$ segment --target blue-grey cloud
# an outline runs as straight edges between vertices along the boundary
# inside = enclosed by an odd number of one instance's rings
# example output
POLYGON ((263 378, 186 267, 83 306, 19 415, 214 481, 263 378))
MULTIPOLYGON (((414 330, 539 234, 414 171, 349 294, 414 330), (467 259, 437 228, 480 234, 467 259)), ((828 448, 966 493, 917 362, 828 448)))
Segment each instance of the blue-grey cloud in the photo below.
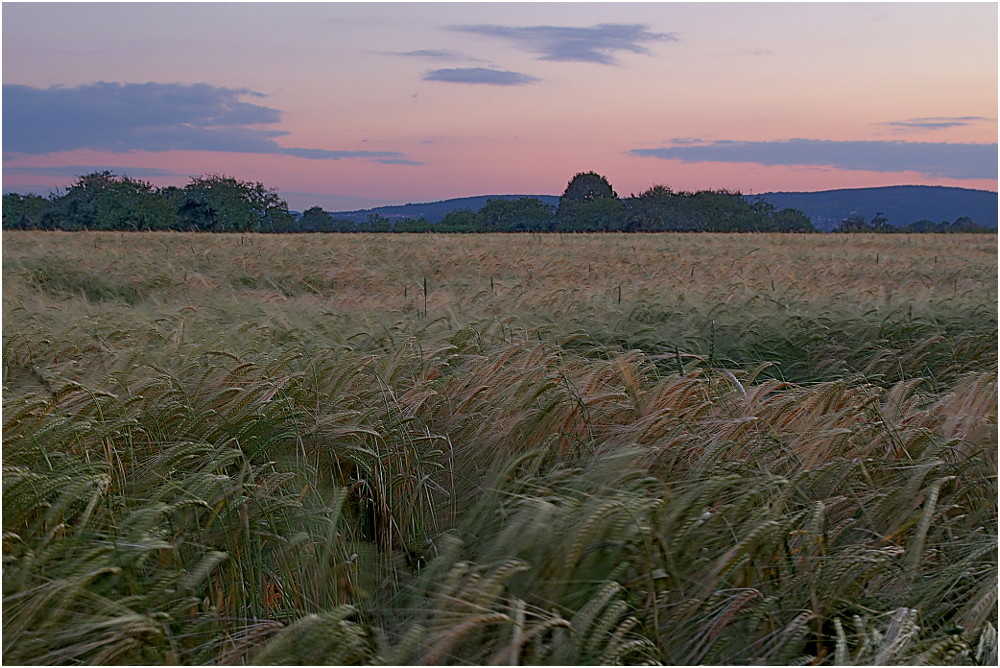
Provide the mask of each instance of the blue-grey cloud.
POLYGON ((283 147, 274 140, 290 133, 267 127, 281 121, 281 111, 244 100, 266 97, 261 93, 243 88, 230 88, 201 84, 156 83, 130 84, 98 82, 69 88, 58 86, 39 88, 15 84, 3 84, 3 141, 5 154, 41 154, 84 149, 113 152, 186 150, 289 155, 314 159, 350 159, 393 160, 393 164, 419 164, 398 152, 337 151, 321 149, 283 147))
POLYGON ((673 33, 652 33, 647 25, 639 24, 612 24, 608 23, 587 27, 541 26, 515 27, 485 24, 452 26, 447 29, 454 31, 482 35, 506 40, 528 52, 538 54, 540 60, 589 62, 614 65, 618 62, 614 54, 621 51, 642 54, 650 53, 643 44, 658 41, 675 41, 679 38, 673 33))
POLYGON ((275 109, 243 101, 247 97, 263 97, 255 91, 198 84, 191 85, 154 83, 130 84, 99 82, 70 88, 58 87, 41 88, 12 84, 3 84, 3 138, 5 151, 25 153, 45 153, 86 148, 113 151, 211 150, 237 152, 271 152, 277 145, 272 139, 288 133, 254 126, 278 123, 281 113, 275 109))
POLYGON ((710 141, 702 138, 694 137, 675 137, 670 140, 671 145, 703 145, 711 143, 710 141))
POLYGON ((7 167, 3 168, 4 174, 55 176, 66 176, 75 177, 97 172, 109 171, 114 173, 128 176, 134 178, 146 178, 180 176, 191 176, 188 174, 184 174, 169 170, 153 168, 94 165, 90 166, 84 165, 60 165, 56 166, 30 167, 19 166, 7 167))
POLYGON ((449 59, 455 57, 455 53, 447 50, 439 50, 423 49, 404 52, 388 52, 388 55, 392 55, 408 57, 413 57, 437 59, 449 59))
POLYGON ((689 162, 718 162, 751 163, 774 166, 827 166, 840 169, 885 172, 915 171, 932 177, 943 177, 960 179, 997 178, 998 144, 941 143, 890 141, 842 141, 803 139, 789 139, 774 141, 742 141, 722 140, 704 144, 673 146, 664 148, 636 149, 627 152, 631 155, 689 162))
POLYGON ((885 125, 900 131, 929 130, 934 130, 966 126, 975 123, 993 121, 997 119, 977 116, 965 116, 963 117, 938 117, 918 118, 899 121, 893 121, 881 123, 881 125, 885 125))
POLYGON ((423 49, 403 52, 383 52, 387 55, 441 61, 447 61, 482 62, 481 59, 469 56, 450 50, 423 49))
POLYGON ((469 84, 482 84, 500 86, 511 86, 528 84, 540 81, 538 78, 517 72, 482 68, 448 68, 432 70, 423 74, 422 79, 429 81, 434 81, 469 84))
POLYGON ((415 165, 424 163, 407 159, 404 153, 393 151, 366 151, 362 150, 354 151, 305 148, 282 148, 277 151, 279 154, 308 159, 330 160, 353 159, 367 159, 386 164, 408 164, 415 165))
POLYGON ((427 163, 415 160, 401 157, 399 158, 374 158, 374 161, 386 165, 422 165, 427 163))

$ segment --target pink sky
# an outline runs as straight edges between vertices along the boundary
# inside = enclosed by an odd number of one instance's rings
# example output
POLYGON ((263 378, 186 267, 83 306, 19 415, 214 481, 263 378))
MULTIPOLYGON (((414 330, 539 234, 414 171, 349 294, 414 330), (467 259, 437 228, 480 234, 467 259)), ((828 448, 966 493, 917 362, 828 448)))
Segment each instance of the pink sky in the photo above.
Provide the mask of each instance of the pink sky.
POLYGON ((294 209, 318 204, 331 210, 486 194, 559 194, 574 172, 594 170, 606 175, 622 196, 662 183, 677 189, 725 188, 756 192, 911 184, 944 185, 996 190, 997 6, 993 3, 734 3, 499 3, 109 4, 5 3, 3 7, 4 190, 47 192, 94 168, 110 168, 163 184, 183 185, 192 174, 222 173, 276 187, 294 209))

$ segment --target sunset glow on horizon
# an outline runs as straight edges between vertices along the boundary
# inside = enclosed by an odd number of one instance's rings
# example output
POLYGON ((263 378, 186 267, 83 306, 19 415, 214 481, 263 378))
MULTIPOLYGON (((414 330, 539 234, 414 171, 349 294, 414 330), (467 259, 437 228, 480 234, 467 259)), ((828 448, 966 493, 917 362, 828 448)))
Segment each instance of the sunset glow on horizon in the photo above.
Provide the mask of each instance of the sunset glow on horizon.
POLYGON ((275 187, 294 210, 316 205, 332 211, 489 194, 560 194, 573 173, 593 170, 605 175, 622 197, 661 183, 677 190, 803 191, 910 184, 997 190, 997 5, 993 3, 181 3, 4 3, 3 10, 3 191, 48 193, 91 171, 108 169, 163 185, 183 185, 194 175, 221 173, 275 187))

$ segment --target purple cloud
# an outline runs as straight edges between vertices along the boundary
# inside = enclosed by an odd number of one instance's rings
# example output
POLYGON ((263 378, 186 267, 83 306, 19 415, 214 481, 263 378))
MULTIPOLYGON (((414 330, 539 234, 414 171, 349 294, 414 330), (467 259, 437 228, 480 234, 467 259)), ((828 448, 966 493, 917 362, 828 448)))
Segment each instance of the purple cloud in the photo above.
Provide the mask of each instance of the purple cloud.
POLYGON ((480 59, 464 55, 455 51, 447 50, 422 49, 403 52, 384 52, 383 55, 387 55, 441 61, 463 61, 482 62, 480 59))
POLYGON ((107 171, 135 178, 145 178, 175 176, 188 176, 190 175, 157 168, 86 165, 57 165, 59 166, 25 167, 4 167, 4 173, 9 174, 76 177, 95 172, 107 171))
POLYGON ((428 71, 422 76, 423 80, 469 84, 482 84, 500 86, 510 86, 523 85, 538 82, 540 79, 522 73, 484 68, 448 68, 428 71))
POLYGON ((539 54, 540 60, 588 62, 615 65, 617 61, 613 54, 622 51, 643 54, 650 53, 643 43, 658 41, 678 41, 675 33, 653 33, 644 24, 600 24, 590 27, 539 26, 516 27, 483 24, 473 25, 451 26, 448 30, 504 39, 529 52, 539 54))
POLYGON ((272 152, 277 145, 273 140, 287 132, 250 127, 280 122, 280 112, 275 109, 243 101, 247 97, 264 97, 255 91, 198 84, 191 85, 154 83, 132 84, 99 82, 70 88, 57 86, 42 88, 3 84, 3 137, 5 151, 37 154, 86 148, 113 151, 213 150, 239 152, 272 152))
POLYGON ((405 164, 412 165, 425 164, 406 158, 404 153, 393 151, 360 151, 331 150, 307 148, 280 148, 276 152, 286 155, 307 159, 330 160, 353 159, 369 159, 384 164, 405 164))
POLYGON ((962 179, 997 178, 998 144, 939 143, 892 141, 840 141, 805 139, 789 139, 772 141, 743 141, 721 140, 710 143, 630 150, 628 155, 686 162, 723 162, 794 166, 829 166, 840 169, 885 172, 915 171, 929 176, 962 179))
POLYGON ((934 130, 967 126, 974 123, 996 121, 996 119, 976 116, 965 116, 963 117, 938 117, 918 118, 899 121, 894 121, 881 123, 881 125, 889 126, 899 131, 934 130))
POLYGON ((220 87, 207 84, 146 83, 132 84, 99 82, 69 88, 58 86, 39 88, 15 84, 3 84, 3 141, 5 154, 42 154, 83 149, 117 152, 186 150, 288 155, 308 159, 361 159, 393 164, 422 164, 397 151, 357 151, 283 147, 274 140, 290 133, 266 127, 281 122, 281 111, 245 100, 266 97, 261 93, 243 88, 220 87))

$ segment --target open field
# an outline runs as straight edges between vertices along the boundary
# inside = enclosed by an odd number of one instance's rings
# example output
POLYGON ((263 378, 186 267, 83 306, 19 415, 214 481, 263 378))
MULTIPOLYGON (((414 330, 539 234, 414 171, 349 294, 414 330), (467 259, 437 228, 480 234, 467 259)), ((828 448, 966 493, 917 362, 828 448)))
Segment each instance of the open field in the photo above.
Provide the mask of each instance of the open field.
POLYGON ((997 237, 986 235, 250 235, 4 232, 3 239, 4 663, 637 664, 995 664, 997 599, 997 237))

